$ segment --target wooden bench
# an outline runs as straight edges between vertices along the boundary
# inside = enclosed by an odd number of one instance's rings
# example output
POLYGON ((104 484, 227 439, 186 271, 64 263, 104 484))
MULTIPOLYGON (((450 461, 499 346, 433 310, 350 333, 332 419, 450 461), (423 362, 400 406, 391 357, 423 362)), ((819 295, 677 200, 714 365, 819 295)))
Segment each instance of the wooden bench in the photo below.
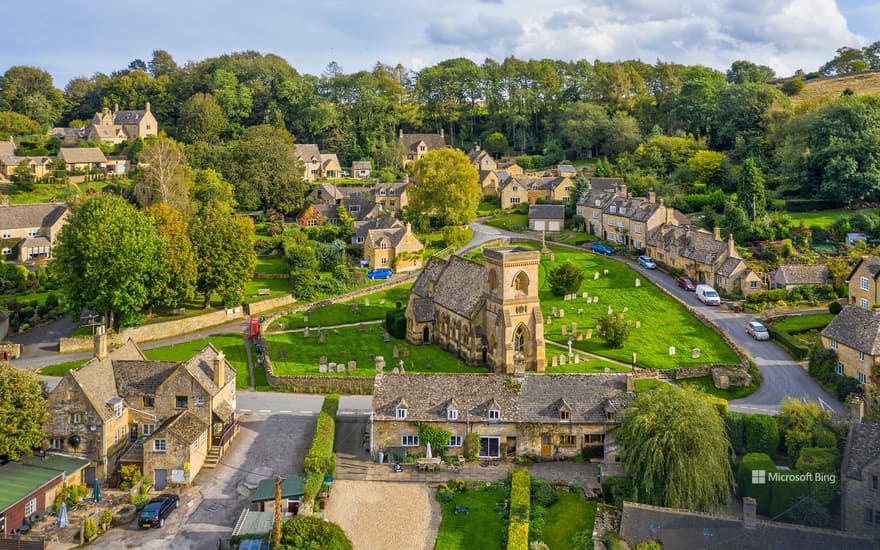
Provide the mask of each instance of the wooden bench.
POLYGON ((271 289, 267 288, 261 288, 259 289, 258 290, 258 296, 267 296, 271 295, 271 289))

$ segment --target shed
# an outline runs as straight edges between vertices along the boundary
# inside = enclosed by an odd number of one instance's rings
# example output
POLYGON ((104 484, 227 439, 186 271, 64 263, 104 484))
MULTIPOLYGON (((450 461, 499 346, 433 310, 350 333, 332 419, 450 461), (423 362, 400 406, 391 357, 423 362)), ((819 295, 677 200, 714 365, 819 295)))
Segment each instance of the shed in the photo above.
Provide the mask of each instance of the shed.
MULTIPOLYGON (((289 475, 282 478, 281 493, 282 505, 288 513, 296 514, 298 512, 299 504, 304 494, 304 480, 302 476, 298 475, 289 475)), ((268 512, 274 512, 275 488, 275 478, 267 478, 260 481, 251 498, 251 509, 255 511, 268 512)))
POLYGON ((537 231, 544 231, 557 232, 562 230, 564 226, 565 209, 565 205, 531 205, 529 208, 529 229, 537 231))

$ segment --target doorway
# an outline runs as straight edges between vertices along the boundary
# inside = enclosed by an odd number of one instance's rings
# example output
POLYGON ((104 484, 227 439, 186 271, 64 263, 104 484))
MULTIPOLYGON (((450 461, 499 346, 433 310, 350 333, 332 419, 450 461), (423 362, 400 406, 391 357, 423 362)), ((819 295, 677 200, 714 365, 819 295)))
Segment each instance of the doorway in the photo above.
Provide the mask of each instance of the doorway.
POLYGON ((137 423, 132 423, 129 432, 130 442, 134 442, 137 441, 138 437, 138 427, 139 427, 137 423))
POLYGON ((96 479, 96 469, 93 465, 84 469, 84 483, 88 486, 92 486, 96 479))
POLYGON ((551 436, 548 434, 543 434, 541 437, 541 456, 547 456, 547 457, 551 456, 552 451, 551 440, 551 436))
POLYGON ((299 501, 292 500, 288 500, 288 503, 287 512, 293 515, 298 515, 299 503, 299 501))
POLYGON ((430 333, 429 329, 426 325, 423 329, 423 343, 426 343, 424 344, 430 343, 430 333))
POLYGON ((500 437, 481 437, 479 455, 480 458, 500 458, 500 437))
POLYGON ((155 479, 155 489, 161 491, 166 487, 167 483, 167 469, 154 469, 155 479))

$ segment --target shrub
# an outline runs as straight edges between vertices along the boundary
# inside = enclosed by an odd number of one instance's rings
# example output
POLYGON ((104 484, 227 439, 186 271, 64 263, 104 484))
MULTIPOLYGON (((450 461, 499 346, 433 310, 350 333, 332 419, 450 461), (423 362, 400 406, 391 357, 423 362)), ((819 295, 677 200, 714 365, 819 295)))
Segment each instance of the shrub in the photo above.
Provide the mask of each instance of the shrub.
POLYGON ((437 492, 435 497, 437 501, 443 504, 450 502, 454 499, 454 494, 449 490, 445 487, 440 487, 437 492))
POLYGON ((781 517, 782 520, 803 525, 818 527, 829 527, 832 519, 831 514, 828 509, 811 496, 799 497, 799 500, 786 507, 786 511, 781 517))
POLYGON ((509 508, 510 512, 508 534, 508 542, 507 549, 512 550, 528 550, 529 542, 530 492, 531 480, 527 468, 515 468, 511 475, 510 503, 509 508))
POLYGON ((741 496, 754 498, 757 502, 757 507, 758 513, 766 515, 770 508, 770 496, 771 485, 766 483, 762 484, 752 484, 752 471, 757 470, 762 470, 766 472, 774 472, 776 468, 775 464, 767 454, 759 453, 749 453, 744 456, 739 466, 737 473, 737 478, 741 496))
POLYGON ((549 271, 548 279, 552 293, 557 296, 562 296, 574 293, 578 291, 584 278, 583 272, 571 262, 566 262, 549 271))
POLYGON ((339 395, 334 394, 326 395, 322 404, 321 412, 326 413, 331 416, 335 419, 338 410, 339 402, 339 395))
POLYGON ((777 343, 782 347, 797 361, 805 359, 809 353, 809 348, 801 343, 794 337, 787 332, 779 329, 771 324, 767 327, 770 334, 777 343))
POLYGON ((533 541, 542 539, 546 522, 546 508, 539 505, 532 505, 529 516, 529 539, 533 541))
POLYGON ((389 334, 394 337, 400 339, 404 339, 406 336, 406 322, 405 311, 402 309, 391 309, 386 314, 385 327, 389 334))
POLYGON ((298 515, 284 522, 282 529, 281 543, 289 548, 301 548, 305 547, 326 550, 352 550, 352 544, 343 531, 338 525, 315 516, 298 515))
POLYGON ((439 455, 443 453, 449 441, 451 434, 447 431, 440 428, 429 423, 419 423, 419 443, 426 444, 430 443, 433 451, 439 455))
POLYGON ((453 479, 448 481, 445 487, 451 492, 456 493, 460 493, 465 492, 467 488, 466 483, 462 480, 457 479, 453 479))
POLYGON ((749 453, 763 453, 769 455, 774 454, 779 444, 779 432, 777 423, 775 418, 769 415, 757 414, 746 416, 744 421, 745 439, 746 448, 749 453))
POLYGON ((98 534, 98 529, 97 525, 94 520, 90 517, 86 517, 84 521, 83 534, 86 541, 91 539, 98 534))
POLYGON ((809 485, 810 493, 816 500, 825 505, 830 504, 837 492, 838 485, 835 478, 835 483, 830 482, 831 476, 838 473, 839 457, 836 449, 809 447, 803 449, 796 465, 796 469, 801 472, 823 473, 828 481, 814 481, 809 485))
POLYGON ((592 530, 579 530, 572 536, 571 545, 572 550, 587 550, 593 548, 592 537, 592 530))
POLYGON ((606 504, 621 508, 625 499, 632 499, 632 488, 630 480, 626 477, 618 476, 608 476, 601 479, 602 489, 602 493, 606 504))
POLYGON ((474 432, 470 432, 465 438, 463 447, 465 456, 468 461, 472 461, 476 460, 480 446, 480 435, 474 432))
POLYGON ((799 458, 803 449, 811 445, 813 438, 811 434, 804 430, 795 428, 788 430, 785 434, 784 439, 788 461, 790 466, 795 465, 799 458))
POLYGON ((721 416, 725 416, 728 412, 728 402, 726 399, 710 395, 706 397, 715 407, 718 411, 721 416))
POLYGON ((725 425, 727 435, 735 452, 740 452, 745 447, 744 432, 744 418, 741 413, 733 412, 729 412, 725 414, 725 425))
POLYGON ((634 550, 662 550, 662 546, 659 542, 655 541, 649 541, 642 543, 635 546, 634 550))
POLYGON ((611 348, 616 349, 622 348, 624 343, 630 332, 630 327, 622 316, 602 314, 598 320, 598 328, 597 332, 599 337, 605 340, 606 344, 611 348))
POLYGON ((456 250, 467 244, 470 239, 471 232, 467 226, 447 226, 443 228, 443 233, 444 243, 446 247, 450 247, 456 250))
POLYGON ((113 515, 110 509, 104 509, 102 515, 101 520, 101 524, 106 528, 112 524, 113 519, 113 515))
POLYGON ((539 505, 547 508, 554 504, 558 499, 558 495, 556 491, 548 481, 542 480, 535 478, 531 478, 531 500, 534 505, 539 505))
POLYGON ((830 303, 828 307, 829 313, 836 315, 840 313, 842 311, 843 307, 838 301, 834 301, 830 303))

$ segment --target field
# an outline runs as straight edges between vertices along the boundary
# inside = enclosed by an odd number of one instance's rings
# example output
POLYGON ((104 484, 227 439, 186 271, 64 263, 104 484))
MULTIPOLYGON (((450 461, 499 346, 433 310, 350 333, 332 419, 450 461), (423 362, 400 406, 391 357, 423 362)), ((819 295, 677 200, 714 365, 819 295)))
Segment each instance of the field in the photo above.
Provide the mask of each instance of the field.
POLYGON ((318 308, 309 312, 296 312, 280 318, 272 326, 272 330, 282 330, 308 327, 330 326, 372 320, 384 320, 386 313, 396 305, 396 301, 401 301, 402 307, 406 308, 412 284, 407 284, 375 292, 363 297, 318 308), (352 305, 355 301, 358 305, 361 314, 352 314, 352 305), (370 303, 369 307, 364 305, 366 298, 370 303), (305 322, 306 315, 310 319, 305 322), (379 303, 384 300, 384 304, 379 303))
POLYGON ((569 492, 559 491, 559 500, 547 509, 542 540, 549 546, 550 550, 567 550, 573 548, 572 537, 579 531, 585 531, 592 532, 595 520, 597 502, 585 500, 578 495, 569 492))
POLYGON ((496 511, 497 507, 509 498, 508 492, 492 488, 484 490, 472 490, 456 494, 454 500, 442 505, 442 518, 434 550, 501 550, 503 536, 507 526, 501 511, 496 511), (454 514, 455 506, 469 507, 469 514, 454 514))
POLYGON ((290 333, 270 333, 265 336, 275 375, 302 375, 374 377, 374 362, 370 356, 383 356, 386 361, 386 370, 391 371, 402 359, 407 372, 486 373, 484 369, 465 365, 440 347, 432 345, 413 346, 402 340, 393 338, 386 344, 382 337, 380 324, 365 325, 363 333, 356 326, 325 331, 325 344, 319 343, 317 330, 312 329, 307 339, 302 332, 290 333), (339 363, 357 360, 357 370, 338 373, 321 374, 318 367, 321 356, 326 356, 329 362, 339 363), (393 349, 396 345, 401 351, 401 358, 393 359, 393 349), (403 357, 403 348, 410 351, 410 357, 403 357))
POLYGON ((876 208, 858 210, 846 209, 839 209, 805 212, 785 212, 792 220, 792 225, 797 226, 802 220, 807 227, 815 227, 819 228, 831 226, 840 216, 847 216, 856 214, 860 212, 876 212, 876 208))
MULTIPOLYGON (((36 183, 32 191, 20 191, 16 190, 10 185, 0 185, 0 192, 7 194, 11 205, 40 203, 46 203, 54 200, 62 204, 67 196, 68 188, 67 184, 50 184, 36 183)), ((109 183, 106 181, 96 181, 76 184, 70 183, 70 192, 72 197, 84 197, 89 191, 94 192, 99 191, 109 183)))
POLYGON ((847 75, 831 78, 805 81, 804 89, 797 95, 790 98, 794 106, 827 98, 838 98, 847 87, 857 94, 880 94, 880 72, 872 72, 874 73, 847 75))

